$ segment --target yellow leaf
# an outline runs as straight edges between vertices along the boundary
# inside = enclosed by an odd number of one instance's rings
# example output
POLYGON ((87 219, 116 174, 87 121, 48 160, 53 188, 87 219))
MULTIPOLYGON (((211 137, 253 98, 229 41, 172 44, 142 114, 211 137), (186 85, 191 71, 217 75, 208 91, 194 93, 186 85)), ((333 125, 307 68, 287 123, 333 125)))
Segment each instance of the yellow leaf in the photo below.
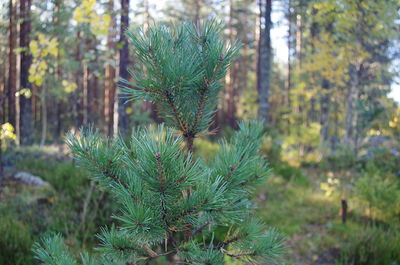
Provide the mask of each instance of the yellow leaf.
POLYGON ((33 57, 38 57, 38 56, 40 52, 39 50, 37 41, 33 40, 32 40, 29 45, 30 51, 33 57))

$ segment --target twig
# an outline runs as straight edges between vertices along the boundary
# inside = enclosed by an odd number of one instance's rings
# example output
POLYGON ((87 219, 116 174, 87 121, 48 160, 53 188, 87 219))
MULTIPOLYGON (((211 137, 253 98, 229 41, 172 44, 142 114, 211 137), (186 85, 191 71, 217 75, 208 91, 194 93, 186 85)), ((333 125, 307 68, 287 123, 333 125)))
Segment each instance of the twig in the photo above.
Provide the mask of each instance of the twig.
POLYGON ((208 221, 202 225, 192 232, 191 237, 193 237, 198 233, 202 231, 206 226, 210 224, 210 222, 208 221))

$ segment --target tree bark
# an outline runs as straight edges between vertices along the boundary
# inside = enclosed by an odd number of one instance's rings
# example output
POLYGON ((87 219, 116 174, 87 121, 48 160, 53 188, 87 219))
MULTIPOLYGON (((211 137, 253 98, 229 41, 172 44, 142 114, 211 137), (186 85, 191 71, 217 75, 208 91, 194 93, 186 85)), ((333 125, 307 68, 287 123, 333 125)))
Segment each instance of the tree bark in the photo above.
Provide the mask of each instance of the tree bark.
MULTIPOLYGON (((125 30, 127 30, 129 26, 129 0, 121 0, 121 12, 120 35, 120 43, 121 47, 119 53, 119 77, 122 79, 128 79, 129 75, 127 70, 129 59, 129 53, 127 40, 125 34, 125 30)), ((128 128, 128 117, 126 111, 125 100, 119 97, 118 102, 118 127, 121 134, 125 135, 128 128)))
POLYGON ((302 16, 299 12, 296 16, 296 56, 298 63, 298 67, 301 67, 302 57, 302 48, 303 30, 303 25, 302 16))
MULTIPOLYGON (((88 59, 87 61, 83 63, 83 73, 82 94, 82 109, 83 125, 86 126, 89 122, 89 80, 89 66, 90 62, 88 59)), ((89 53, 91 45, 91 41, 88 36, 87 38, 86 36, 85 47, 85 51, 89 53)))
POLYGON ((15 49, 17 46, 17 0, 10 0, 9 7, 9 61, 8 90, 8 122, 16 128, 16 100, 15 96, 17 89, 17 56, 15 53, 15 49))
POLYGON ((108 57, 109 62, 106 67, 105 72, 104 107, 105 127, 105 131, 107 135, 112 136, 113 132, 114 116, 114 110, 115 84, 115 79, 116 73, 115 68, 112 64, 115 60, 115 53, 114 55, 115 47, 115 29, 114 0, 110 0, 108 4, 108 12, 112 18, 108 29, 107 44, 107 48, 110 53, 109 59, 108 57))
POLYGON ((329 116, 330 96, 330 85, 328 80, 324 79, 322 81, 322 86, 320 102, 321 114, 320 118, 321 130, 320 132, 321 136, 321 141, 324 147, 325 146, 326 146, 328 142, 329 138, 329 116))
POLYGON ((45 81, 42 86, 42 98, 41 96, 42 102, 42 124, 42 128, 41 135, 40 146, 44 146, 46 140, 47 130, 47 94, 45 81))
MULTIPOLYGON (((236 90, 238 66, 237 62, 233 62, 227 72, 225 80, 225 91, 223 101, 224 99, 224 107, 225 123, 229 125, 230 127, 235 128, 236 124, 236 104, 235 100, 236 96, 236 90)), ((229 1, 230 6, 229 17, 228 27, 229 31, 229 41, 233 43, 235 36, 233 21, 234 9, 232 0, 229 1)))
MULTIPOLYGON (((64 118, 63 109, 63 99, 59 99, 59 101, 54 103, 57 105, 55 106, 56 110, 55 117, 55 124, 53 136, 54 136, 54 140, 58 140, 60 138, 62 129, 62 123, 64 118)), ((61 50, 60 45, 62 45, 62 41, 61 37, 57 36, 59 45, 57 49, 56 64, 56 80, 59 84, 60 83, 62 79, 61 56, 61 50)), ((58 28, 62 27, 60 18, 61 14, 60 13, 63 7, 63 0, 56 0, 54 3, 54 12, 53 21, 57 28, 58 28)))
POLYGON ((77 42, 75 59, 78 64, 78 68, 75 73, 76 77, 76 79, 77 89, 73 92, 72 97, 73 103, 73 118, 75 121, 75 127, 78 128, 82 126, 83 119, 82 114, 82 103, 80 99, 82 89, 82 76, 83 74, 81 60, 82 62, 82 32, 78 29, 76 39, 77 37, 77 42))
MULTIPOLYGON (((271 17, 272 5, 272 0, 266 0, 265 5, 265 12, 260 11, 260 15, 264 17, 264 28, 260 22, 259 64, 259 68, 258 77, 259 108, 258 113, 259 118, 264 120, 264 122, 268 123, 269 115, 269 103, 270 85, 271 63, 272 56, 271 49, 271 40, 270 33, 272 25, 271 17)), ((259 7, 262 7, 261 3, 259 7)))
MULTIPOLYGON (((22 89, 31 89, 31 85, 28 79, 29 75, 29 69, 32 61, 32 57, 29 53, 29 47, 31 28, 31 0, 20 0, 20 14, 22 22, 20 28, 20 47, 24 50, 21 54, 21 63, 20 84, 22 89)), ((31 97, 26 97, 22 95, 18 98, 20 98, 20 141, 21 145, 29 145, 33 143, 33 125, 32 114, 31 97)))
POLYGON ((350 85, 346 103, 345 124, 345 128, 344 145, 350 147, 354 148, 355 146, 354 139, 355 129, 357 125, 357 115, 356 104, 358 99, 359 93, 359 73, 358 68, 360 67, 355 66, 351 66, 350 71, 350 85))

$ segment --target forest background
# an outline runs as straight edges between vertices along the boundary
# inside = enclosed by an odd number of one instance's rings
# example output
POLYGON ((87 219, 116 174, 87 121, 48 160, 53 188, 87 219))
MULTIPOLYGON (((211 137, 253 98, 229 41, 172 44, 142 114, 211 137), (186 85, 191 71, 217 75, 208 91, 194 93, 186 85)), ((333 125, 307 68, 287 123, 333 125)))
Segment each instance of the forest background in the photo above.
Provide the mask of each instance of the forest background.
POLYGON ((276 227, 286 234, 289 249, 287 264, 400 264, 400 113, 399 69, 400 65, 400 0, 178 0, 174 1, 128 0, 1 0, 0 5, 0 59, 0 122, 1 126, 0 167, 0 235, 0 264, 33 264, 31 248, 34 241, 46 231, 61 232, 73 250, 89 249, 96 244, 95 234, 101 225, 108 224, 113 207, 107 193, 97 190, 87 175, 75 166, 64 143, 64 133, 93 123, 104 135, 114 136, 118 133, 129 135, 133 127, 162 122, 153 103, 126 102, 118 96, 118 79, 129 77, 128 68, 134 70, 137 64, 124 34, 125 29, 147 28, 154 23, 174 24, 189 21, 199 24, 203 20, 217 19, 222 22, 227 43, 239 39, 242 44, 240 55, 231 66, 225 79, 212 129, 218 133, 197 139, 195 149, 210 160, 219 148, 218 140, 221 135, 230 137, 240 120, 264 119, 266 135, 262 150, 273 169, 272 175, 256 194, 259 215, 270 225, 276 227), (22 171, 39 176, 50 185, 40 188, 23 182, 17 175, 22 171))

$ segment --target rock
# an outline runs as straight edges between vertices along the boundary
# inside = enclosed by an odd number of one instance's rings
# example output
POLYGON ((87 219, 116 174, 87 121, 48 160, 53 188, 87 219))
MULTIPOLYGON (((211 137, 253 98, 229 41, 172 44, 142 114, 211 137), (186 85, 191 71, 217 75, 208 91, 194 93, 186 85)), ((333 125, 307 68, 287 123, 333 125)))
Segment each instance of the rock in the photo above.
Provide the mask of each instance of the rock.
POLYGON ((46 187, 50 186, 50 184, 42 179, 42 178, 33 175, 27 172, 20 171, 20 172, 15 173, 13 177, 16 180, 27 185, 31 186, 42 187, 46 187))

